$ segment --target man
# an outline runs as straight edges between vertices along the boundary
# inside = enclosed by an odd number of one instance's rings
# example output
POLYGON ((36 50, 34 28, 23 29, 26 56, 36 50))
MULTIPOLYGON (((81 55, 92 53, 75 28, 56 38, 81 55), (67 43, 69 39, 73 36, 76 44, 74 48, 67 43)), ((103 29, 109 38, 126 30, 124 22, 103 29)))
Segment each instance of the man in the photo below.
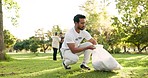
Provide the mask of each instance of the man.
POLYGON ((65 69, 70 69, 72 68, 68 65, 74 64, 78 61, 79 57, 78 56, 82 54, 84 54, 84 58, 82 64, 80 65, 80 69, 81 68, 89 70, 91 69, 87 66, 87 63, 89 63, 91 52, 96 48, 92 45, 96 45, 97 43, 86 30, 83 29, 85 29, 86 17, 84 15, 78 14, 74 17, 73 21, 74 19, 74 22, 75 26, 66 33, 65 36, 64 41, 62 45, 61 52, 62 50, 63 60, 63 65, 65 69), (80 44, 83 39, 84 39, 88 40, 89 41, 81 44, 80 44))
POLYGON ((50 37, 52 38, 52 42, 53 54, 53 60, 56 61, 57 59, 57 50, 59 49, 59 45, 60 39, 58 35, 57 36, 57 32, 55 32, 55 36, 50 37))
POLYGON ((60 39, 59 50, 61 58, 62 60, 63 58, 62 54, 60 50, 62 46, 63 40, 64 42, 64 37, 62 33, 61 31, 59 36, 61 40, 60 39))

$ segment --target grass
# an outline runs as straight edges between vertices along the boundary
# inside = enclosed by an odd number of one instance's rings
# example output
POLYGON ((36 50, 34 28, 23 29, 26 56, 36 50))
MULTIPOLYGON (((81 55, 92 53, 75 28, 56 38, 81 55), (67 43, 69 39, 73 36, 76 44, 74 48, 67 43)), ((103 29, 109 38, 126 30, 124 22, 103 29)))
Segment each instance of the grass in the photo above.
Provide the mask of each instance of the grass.
POLYGON ((39 53, 37 57, 36 54, 30 53, 9 53, 8 55, 12 57, 14 59, 11 61, 7 62, 1 61, 0 64, 0 78, 148 78, 148 55, 138 54, 115 54, 113 55, 116 59, 124 68, 125 69, 113 71, 112 72, 94 71, 90 61, 89 65, 91 68, 91 70, 89 71, 83 70, 79 68, 80 62, 81 64, 82 57, 80 57, 80 59, 78 63, 73 65, 71 70, 65 70, 62 65, 62 59, 61 61, 59 53, 58 55, 58 59, 57 61, 53 61, 52 58, 52 53, 39 53))

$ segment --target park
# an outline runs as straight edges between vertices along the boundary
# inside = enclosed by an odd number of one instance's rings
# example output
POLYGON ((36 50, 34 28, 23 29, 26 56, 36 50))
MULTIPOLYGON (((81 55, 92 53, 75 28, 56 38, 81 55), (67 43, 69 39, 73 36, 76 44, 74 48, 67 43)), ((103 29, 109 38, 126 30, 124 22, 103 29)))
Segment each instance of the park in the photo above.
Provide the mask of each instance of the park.
MULTIPOLYGON (((46 1, 36 0, 36 2, 28 0, 24 1, 18 0, 1 0, 0 5, 0 78, 148 78, 148 1, 139 0, 135 1, 136 0, 79 0, 81 1, 76 0, 72 1, 68 0, 58 1, 56 0, 52 1, 44 0, 46 1), (92 37, 89 41, 95 44, 92 45, 100 44, 103 45, 103 49, 107 51, 123 68, 119 70, 106 71, 96 70, 93 66, 93 56, 94 55, 90 54, 90 60, 88 64, 91 70, 87 70, 81 69, 81 66, 80 66, 84 56, 81 54, 77 63, 71 65, 71 69, 66 70, 63 66, 65 60, 61 58, 61 52, 59 46, 57 49, 56 60, 53 59, 55 51, 53 45, 53 37, 56 33, 59 37, 61 32, 63 37, 66 44, 69 48, 68 50, 72 52, 76 52, 85 50, 87 49, 83 47, 77 47, 83 50, 76 50, 76 48, 72 46, 72 47, 68 46, 72 43, 66 43, 67 38, 74 38, 76 37, 70 35, 66 38, 66 36, 68 31, 74 26, 76 31, 76 24, 79 28, 76 32, 80 34, 80 30, 89 32, 92 37), (86 17, 85 27, 79 27, 80 18, 79 21, 73 23, 74 17, 77 13, 79 16, 79 13, 85 15, 86 17), (94 43, 91 39, 97 40, 94 43)), ((81 37, 76 38, 76 40, 82 39, 80 42, 85 43, 90 36, 88 34, 81 37), (84 36, 86 37, 83 41, 84 36)), ((86 48, 93 51, 95 51, 91 48, 86 48)))
POLYGON ((147 78, 148 76, 148 66, 147 68, 148 62, 148 56, 144 54, 113 54, 113 55, 116 59, 124 68, 121 70, 116 70, 111 72, 95 71, 94 70, 92 66, 92 64, 90 61, 89 65, 91 68, 91 70, 90 71, 86 70, 83 70, 79 68, 80 62, 82 59, 82 57, 80 57, 80 61, 77 64, 73 65, 71 70, 65 70, 62 65, 62 61, 59 54, 58 55, 58 59, 57 61, 53 61, 52 58, 52 53, 50 52, 48 53, 40 53, 37 55, 33 53, 9 53, 8 55, 12 57, 14 59, 10 59, 10 61, 8 61, 0 62, 0 78, 147 78))

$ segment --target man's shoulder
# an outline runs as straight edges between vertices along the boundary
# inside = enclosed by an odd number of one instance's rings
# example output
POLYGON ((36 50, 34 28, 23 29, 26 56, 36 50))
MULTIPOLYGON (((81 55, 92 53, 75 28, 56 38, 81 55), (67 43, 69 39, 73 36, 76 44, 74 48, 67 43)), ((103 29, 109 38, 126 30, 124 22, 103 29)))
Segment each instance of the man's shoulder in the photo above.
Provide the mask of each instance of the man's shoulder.
POLYGON ((65 33, 67 34, 72 34, 73 33, 73 29, 72 28, 65 33))
POLYGON ((65 35, 65 37, 70 36, 72 36, 72 32, 67 32, 65 35))
POLYGON ((84 30, 80 31, 83 33, 81 34, 85 34, 90 33, 88 31, 84 30))

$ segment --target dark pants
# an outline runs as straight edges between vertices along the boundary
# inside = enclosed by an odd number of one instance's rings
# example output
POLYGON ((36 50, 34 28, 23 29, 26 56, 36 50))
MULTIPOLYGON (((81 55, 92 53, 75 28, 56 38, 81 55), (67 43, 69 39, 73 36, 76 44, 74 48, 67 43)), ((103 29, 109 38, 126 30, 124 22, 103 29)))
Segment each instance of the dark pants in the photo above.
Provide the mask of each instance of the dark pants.
POLYGON ((57 54, 57 50, 59 50, 57 48, 53 48, 53 60, 57 60, 57 56, 56 58, 57 54))
POLYGON ((62 44, 61 42, 59 46, 59 50, 60 54, 62 60, 63 58, 60 48, 61 50, 62 44))

